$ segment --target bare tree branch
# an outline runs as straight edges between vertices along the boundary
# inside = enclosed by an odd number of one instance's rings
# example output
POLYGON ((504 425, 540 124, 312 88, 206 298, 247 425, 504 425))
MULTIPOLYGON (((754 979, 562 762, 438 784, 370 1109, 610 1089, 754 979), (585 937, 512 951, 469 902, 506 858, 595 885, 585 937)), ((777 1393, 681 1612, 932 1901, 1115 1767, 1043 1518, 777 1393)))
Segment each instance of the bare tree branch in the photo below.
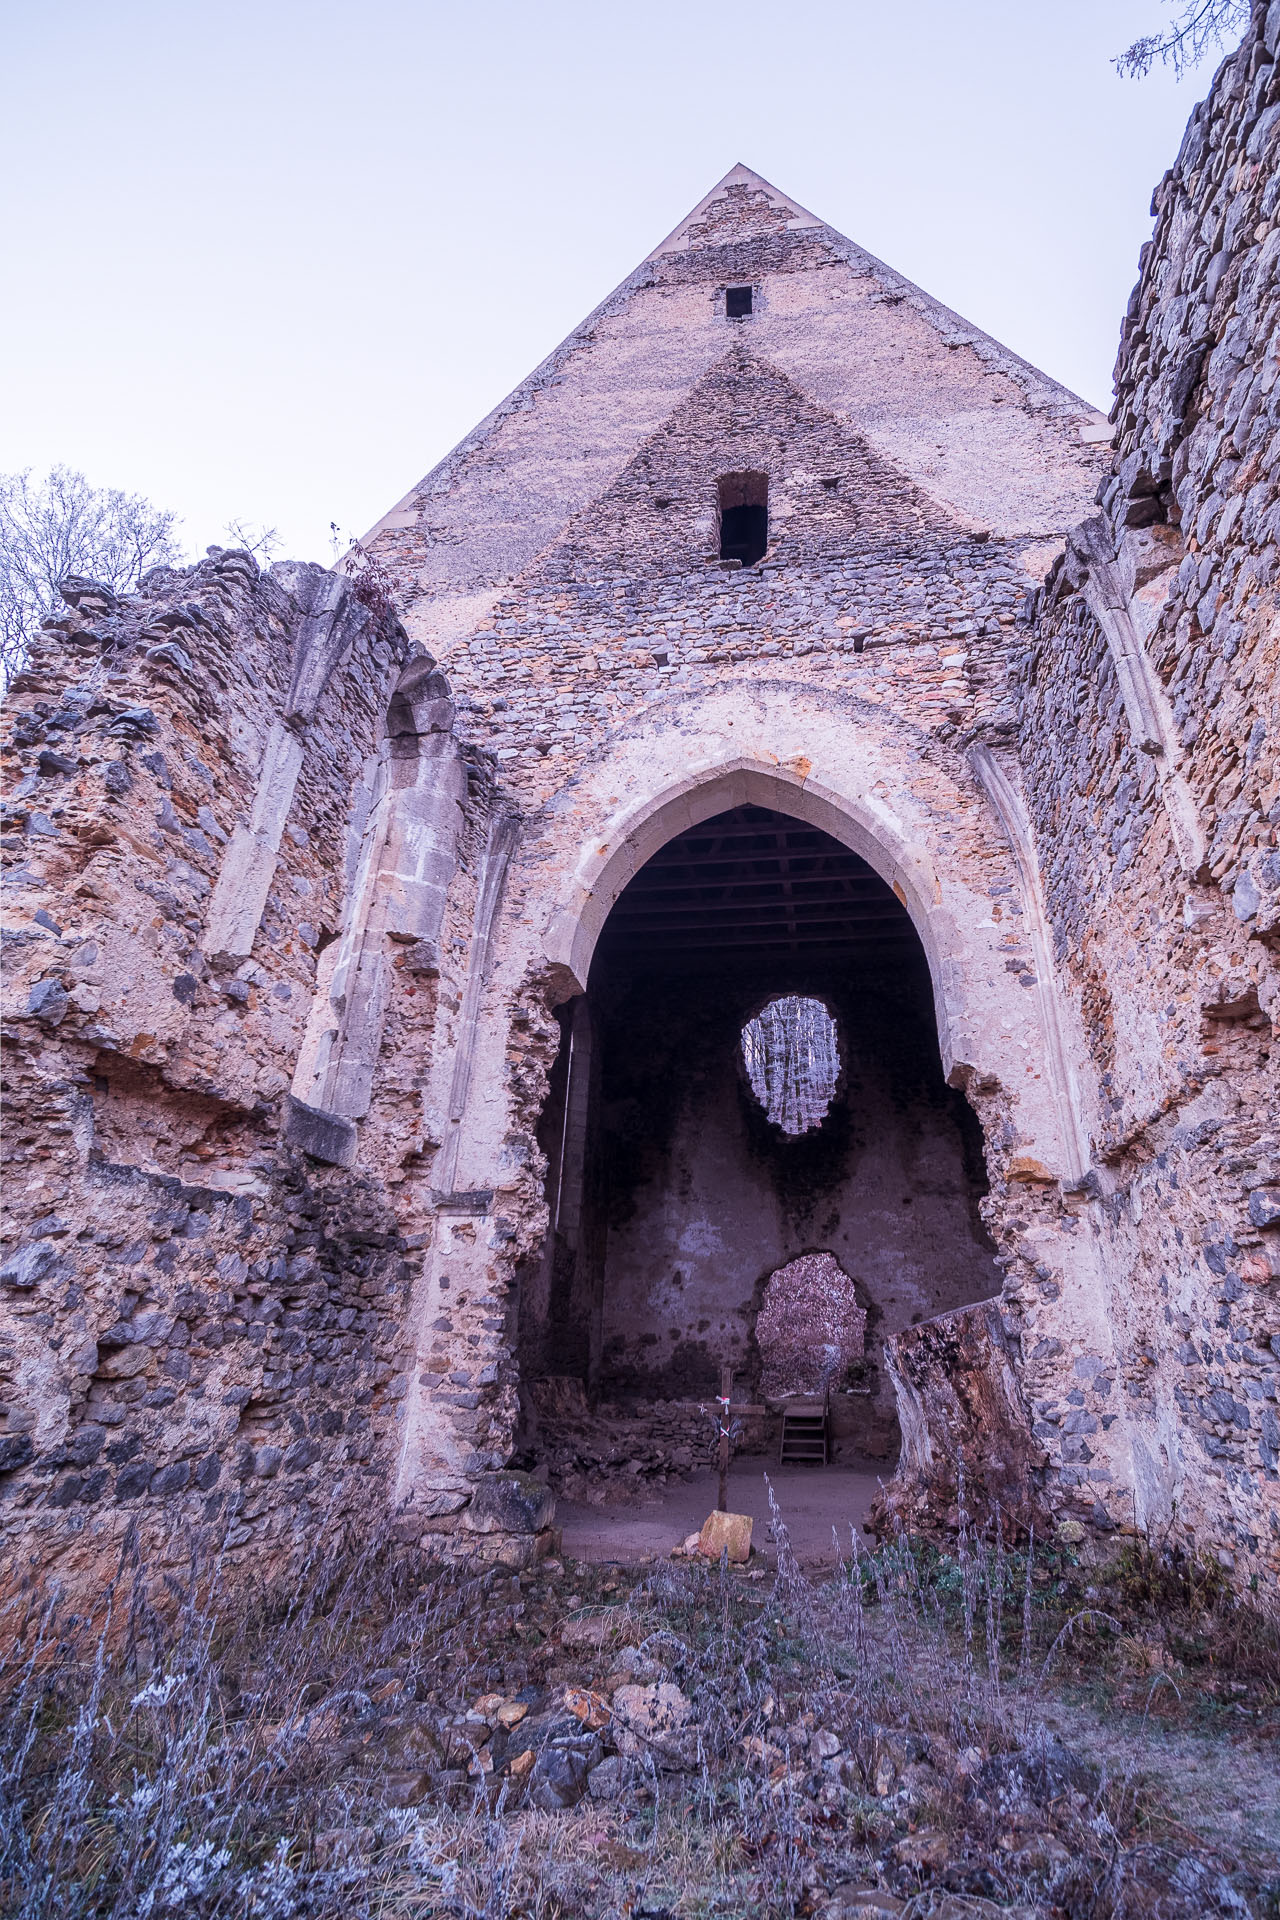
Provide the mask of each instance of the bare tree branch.
POLYGON ((1166 4, 1181 4, 1181 11, 1164 31, 1136 39, 1113 63, 1122 77, 1145 78, 1156 62, 1172 66, 1178 78, 1197 65, 1208 53, 1244 33, 1250 19, 1250 0, 1166 0, 1166 4))
POLYGON ((234 548, 248 552, 264 561, 268 560, 279 550, 283 543, 277 529, 234 517, 225 524, 222 530, 234 548))
POLYGON ((38 624, 59 605, 58 583, 69 575, 80 574, 99 580, 118 593, 128 591, 150 566, 182 564, 183 556, 176 538, 177 515, 156 508, 142 496, 92 487, 83 474, 56 465, 42 481, 33 481, 30 471, 0 475, 0 684, 6 685, 22 667, 38 624))

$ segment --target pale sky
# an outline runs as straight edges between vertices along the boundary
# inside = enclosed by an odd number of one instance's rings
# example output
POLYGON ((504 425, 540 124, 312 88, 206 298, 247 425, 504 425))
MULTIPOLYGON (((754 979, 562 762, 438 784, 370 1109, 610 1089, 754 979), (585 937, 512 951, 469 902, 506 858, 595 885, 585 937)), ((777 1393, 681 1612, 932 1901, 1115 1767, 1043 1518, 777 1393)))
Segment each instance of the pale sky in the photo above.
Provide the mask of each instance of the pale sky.
POLYGON ((1213 72, 1122 82, 1111 57, 1168 18, 1163 0, 791 0, 784 7, 753 0, 582 0, 453 0, 0 0, 0 172, 8 285, 0 310, 0 470, 64 463, 180 512, 185 545, 199 554, 232 516, 279 527, 287 555, 329 559, 328 523, 364 532, 592 309, 738 160, 1093 403, 1107 409, 1118 329, 1150 223, 1149 198, 1213 72))

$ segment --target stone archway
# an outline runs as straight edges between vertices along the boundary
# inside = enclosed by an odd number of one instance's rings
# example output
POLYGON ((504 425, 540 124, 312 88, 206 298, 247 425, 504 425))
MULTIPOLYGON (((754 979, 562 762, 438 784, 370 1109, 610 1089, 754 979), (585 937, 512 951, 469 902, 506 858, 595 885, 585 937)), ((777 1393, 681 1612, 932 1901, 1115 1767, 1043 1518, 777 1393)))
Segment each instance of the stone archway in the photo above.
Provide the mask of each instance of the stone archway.
MULTIPOLYGON (((692 1419, 726 1367, 749 1400, 778 1399, 757 1335, 770 1275, 830 1244, 873 1319, 873 1357, 857 1377, 832 1382, 838 1437, 850 1455, 890 1460, 896 1451, 894 1400, 880 1356, 886 1338, 941 1311, 998 1294, 1001 1282, 979 1208, 986 1189, 980 1127, 961 1090, 946 1083, 939 1056, 933 975, 900 894, 856 852, 793 807, 797 791, 772 780, 752 784, 775 805, 742 804, 708 814, 664 840, 619 893, 597 939, 585 988, 566 1005, 562 1045, 537 1134, 548 1165, 546 1241, 520 1269, 520 1367, 527 1388, 572 1378, 612 1407, 669 1426, 672 1404, 687 1405, 692 1419), (818 1077, 775 1108, 749 1050, 764 1015, 820 1011, 823 1058, 809 1061, 818 1077)), ((714 807, 725 787, 712 781, 699 798, 714 807)), ((670 826, 670 806, 649 817, 670 826)))
POLYGON ((943 900, 938 874, 926 847, 909 839, 889 808, 866 797, 840 793, 816 778, 808 761, 763 763, 745 758, 691 771, 624 816, 607 821, 599 838, 584 845, 551 919, 545 945, 548 961, 567 970, 577 992, 584 987, 599 934, 620 893, 639 868, 678 832, 738 804, 776 807, 816 826, 853 849, 886 880, 910 915, 930 963, 943 1059, 949 1072, 957 1056, 950 1039, 963 1022, 964 983, 956 968, 962 960, 962 939, 943 900))
MULTIPOLYGON (((998 1243, 1009 1215, 1021 1258, 1034 1260, 1049 1276, 1042 1301, 1024 1293, 1013 1312, 1033 1344, 1070 1341, 1107 1352, 1106 1291, 1092 1248, 1053 1196, 1075 1176, 1074 1114, 1046 1036, 1053 977, 1037 980, 1036 913, 1023 853, 989 785, 969 763, 872 704, 780 682, 722 683, 694 702, 659 701, 571 779, 519 830, 485 980, 476 982, 472 1088, 463 1113, 452 1114, 449 1060, 443 1053, 427 1098, 454 1123, 449 1187, 432 1195, 435 1229, 413 1305, 415 1357, 407 1384, 397 1498, 445 1515, 465 1503, 472 1478, 509 1460, 517 1429, 519 1371, 512 1323, 519 1273, 545 1249, 548 1212, 537 1124, 562 1032, 547 1013, 581 996, 604 923, 630 878, 667 839, 734 805, 772 806, 813 824, 864 858, 908 913, 924 954, 945 1079, 968 1099, 980 1120, 992 1186, 989 1221, 998 1243)), ((1118 1478, 1129 1465, 1111 1445, 1118 1478)))

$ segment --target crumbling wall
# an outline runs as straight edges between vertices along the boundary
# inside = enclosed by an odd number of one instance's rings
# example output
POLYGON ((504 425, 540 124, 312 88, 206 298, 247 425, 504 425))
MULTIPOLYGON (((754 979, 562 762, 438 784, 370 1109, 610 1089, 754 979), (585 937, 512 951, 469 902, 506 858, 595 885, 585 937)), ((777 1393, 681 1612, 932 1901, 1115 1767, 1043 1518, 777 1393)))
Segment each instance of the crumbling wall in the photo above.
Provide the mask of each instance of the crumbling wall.
POLYGON ((759 567, 738 571, 707 562, 714 550, 714 476, 720 465, 776 462, 776 427, 736 435, 721 457, 705 449, 696 481, 685 476, 686 449, 676 447, 672 477, 658 448, 644 470, 645 511, 618 529, 575 528, 568 551, 554 550, 547 565, 565 569, 564 579, 533 578, 506 591, 477 628, 449 652, 449 672, 466 730, 495 755, 505 782, 530 810, 546 803, 571 775, 582 753, 620 727, 641 722, 656 701, 700 692, 732 674, 765 683, 777 675, 895 709, 949 741, 972 728, 1008 723, 1005 640, 1020 602, 1053 551, 1041 540, 1002 541, 923 524, 914 510, 895 526, 876 500, 877 473, 849 469, 845 437, 832 422, 824 444, 778 488, 776 547, 759 567), (820 483, 827 467, 843 473, 843 495, 830 496, 820 483), (665 485, 687 497, 667 510, 654 505, 665 485), (677 536, 665 524, 674 515, 684 522, 677 536))
MULTIPOLYGON (((868 858, 908 906, 927 951, 945 1072, 981 1120, 992 1188, 984 1210, 1006 1269, 1030 1243, 1078 1322, 1098 1318, 1096 1276, 1064 1219, 1056 1178, 1079 1170, 1063 1062, 1040 1058, 1055 991, 1031 908, 1035 866, 990 797, 995 755, 1009 762, 1017 715, 1008 690, 1009 639, 1019 605, 1107 464, 1092 411, 860 251, 756 182, 739 194, 736 175, 375 529, 369 544, 398 583, 410 628, 446 664, 462 731, 494 758, 503 797, 522 815, 475 1022, 471 1092, 432 1168, 437 1221, 414 1311, 416 1363, 399 1489, 417 1510, 447 1517, 466 1501, 466 1476, 498 1458, 511 1391, 512 1300, 532 1308, 525 1362, 608 1371, 588 1281, 599 1254, 571 1231, 546 1242, 542 1170, 569 1120, 556 1083, 540 1146, 536 1127, 555 1035, 545 1010, 586 993, 594 938, 630 871, 692 818, 748 800, 815 818, 868 858), (760 565, 742 570, 719 559, 716 482, 727 473, 768 474, 771 545, 760 565), (484 1366, 468 1371, 482 1437, 469 1444, 438 1419, 458 1353, 458 1299, 465 1297, 484 1366), (725 281, 753 285, 752 317, 739 324, 726 316, 725 281), (548 1358, 552 1325, 573 1336, 575 1352, 548 1358)), ((904 1319, 964 1295, 949 1267, 938 1289, 913 1299, 904 1319)), ((696 1346, 724 1316, 717 1301, 690 1315, 696 1346)), ((761 1260, 747 1293, 796 1245, 761 1260)))
POLYGON ((1 1454, 17 1573, 101 1579, 134 1516, 157 1563, 200 1527, 223 1530, 242 1566, 265 1567, 332 1525, 362 1525, 398 1505, 405 1538, 502 1544, 505 1514, 543 1525, 544 1491, 504 1480, 466 1521, 477 1484, 509 1463, 518 1415, 515 1300, 547 1243, 546 1157, 536 1137, 559 1033, 552 1009, 580 996, 609 904, 665 835, 741 803, 791 810, 864 853, 910 910, 929 961, 945 1074, 981 1119, 1002 1302, 938 1331, 904 1330, 898 1368, 914 1414, 903 1500, 949 1501, 937 1421, 999 1434, 1000 1479, 1106 1528, 1165 1524, 1225 1555, 1240 1584, 1275 1582, 1276 1274, 1280 1187, 1271 1045, 1280 890, 1275 752, 1276 503, 1277 5, 1221 73, 1166 183, 1121 353, 1115 469, 1017 637, 1014 606, 1043 569, 1102 459, 1088 410, 817 223, 776 219, 777 196, 723 192, 384 524, 377 551, 405 580, 413 627, 447 658, 449 682, 341 576, 216 552, 187 574, 153 574, 129 603, 76 583, 15 691, 6 742, 17 778, 2 835, 11 918, 4 1009, 10 1129, 1 1454), (724 568, 715 555, 714 482, 724 472, 769 472, 773 546, 758 569, 724 568), (726 333, 725 275, 759 292, 749 331, 726 333))
POLYGON ((201 1537, 257 1571, 384 1511, 403 1372, 410 1243, 390 1203, 386 1155, 350 1173, 307 1157, 284 1137, 286 1098, 324 954, 343 930, 386 712, 408 645, 396 622, 375 615, 341 577, 294 565, 261 573, 249 554, 217 551, 188 572, 155 572, 124 602, 87 582, 67 583, 65 616, 49 623, 11 691, 6 731, 4 1068, 7 1111, 0 1458, 11 1577, 74 1584, 107 1578, 131 1521, 152 1569, 180 1562, 201 1537))
POLYGON ((796 1395, 824 1396, 844 1385, 864 1356, 867 1314, 857 1301, 855 1284, 830 1253, 803 1254, 772 1273, 767 1283, 754 1331, 761 1358, 760 1392, 766 1401, 796 1395))
POLYGON ((1116 1365, 1084 1347, 1047 1352, 1028 1378, 1037 1432, 1058 1475, 1088 1485, 1097 1435, 1119 1419, 1132 1435, 1135 1520, 1217 1554, 1239 1584, 1274 1599, 1280 1555, 1280 1141, 1277 1131, 1274 1020, 1280 997, 1280 765, 1276 758, 1280 481, 1280 402, 1275 331, 1280 308, 1280 6, 1257 7, 1250 32, 1193 115, 1177 162, 1154 193, 1156 225, 1125 320, 1118 366, 1114 473, 1099 490, 1100 515, 1077 530, 1034 605, 1023 661, 1020 754, 1058 972, 1079 1018, 1081 1099, 1092 1164, 1084 1222, 1107 1276, 1116 1365))
POLYGON ((1005 1329, 998 1303, 981 1303, 952 1311, 900 1333, 886 1348, 886 1361, 897 1395, 902 1444, 898 1473, 876 1501, 872 1520, 879 1527, 959 1527, 963 1517, 985 1529, 1004 1520, 1026 1530, 1042 1520, 1047 1506, 1044 1450, 1033 1435, 1019 1380, 1021 1353, 1005 1329))

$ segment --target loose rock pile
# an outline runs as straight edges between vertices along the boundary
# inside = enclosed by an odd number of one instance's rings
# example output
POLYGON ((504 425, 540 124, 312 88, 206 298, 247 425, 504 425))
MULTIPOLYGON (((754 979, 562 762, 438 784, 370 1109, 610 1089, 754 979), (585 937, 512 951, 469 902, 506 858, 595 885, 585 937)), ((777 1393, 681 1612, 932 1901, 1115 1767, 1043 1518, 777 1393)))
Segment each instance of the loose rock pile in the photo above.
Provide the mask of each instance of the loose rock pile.
MULTIPOLYGON (((780 1575, 660 1562, 642 1574, 550 1559, 519 1575, 437 1569, 393 1551, 326 1571, 251 1617, 185 1613, 178 1630, 138 1602, 142 1633, 118 1651, 71 1622, 45 1673, 29 1663, 0 1731, 12 1783, 0 1832, 0 1909, 33 1914, 53 1857, 93 1860, 93 1903, 67 1906, 67 1920, 174 1908, 166 1892, 196 1857, 201 1870, 183 1915, 414 1912, 600 1920, 716 1913, 780 1920, 876 1913, 926 1920, 1201 1920, 1210 1913, 1263 1920, 1280 1889, 1280 1847, 1218 1842, 1168 1760, 1122 1716, 1075 1712, 1072 1752, 1045 1719, 1065 1710, 1059 1682, 1126 1668, 1126 1642, 1090 1631, 1089 1646, 1063 1652, 1063 1610, 1079 1621, 1077 1586, 1027 1626, 1003 1548, 936 1566, 926 1549, 886 1548, 827 1585, 806 1581, 779 1544, 780 1575), (957 1573, 977 1621, 987 1620, 987 1659, 966 1639, 957 1573), (173 1810, 159 1831, 155 1807, 166 1794, 173 1810)), ((1261 1830, 1278 1815, 1266 1745, 1275 1660, 1260 1640, 1232 1681, 1232 1741, 1197 1735, 1220 1795, 1225 1781, 1261 1830)), ((1066 1568, 1054 1553, 1029 1569, 1032 1615, 1066 1568)), ((1149 1696, 1149 1662, 1140 1691, 1152 1718, 1183 1713, 1181 1692, 1149 1696)), ((1221 1623, 1217 1652, 1242 1645, 1239 1621, 1221 1623)))
MULTIPOLYGON (((657 1593, 606 1587, 604 1604, 583 1604, 579 1591, 563 1595, 564 1613, 547 1617, 535 1596, 512 1615, 538 1618, 549 1630, 524 1687, 414 1706, 379 1721, 371 1702, 360 1770, 389 1806, 468 1812, 483 1804, 509 1820, 577 1812, 591 1822, 648 1820, 662 1801, 695 1791, 697 1781, 732 1774, 751 1784, 742 1806, 740 1846, 758 1845, 777 1864, 779 1836, 789 1832, 796 1846, 794 1908, 824 1920, 928 1914, 934 1920, 1046 1920, 1066 1912, 1128 1916, 1139 1908, 1063 1904, 1081 1872, 1081 1854, 1108 1803, 1105 1773, 1042 1727, 1011 1738, 994 1717, 938 1713, 926 1723, 869 1719, 860 1681, 812 1672, 793 1688, 779 1677, 735 1725, 701 1642, 706 1624, 675 1632, 653 1613, 657 1593), (770 1838, 752 1842, 751 1795, 761 1795, 770 1838)), ((1161 1914, 1248 1913, 1218 1861, 1195 1851, 1159 1863, 1161 1914)), ((588 1569, 549 1563, 542 1574, 552 1585, 589 1583, 588 1569)), ((598 1833, 628 1866, 649 1864, 645 1852, 610 1839, 604 1826, 598 1833)), ((770 1609, 767 1591, 754 1587, 754 1605, 770 1609)))
POLYGON ((821 1395, 844 1384, 851 1367, 865 1356, 866 1311, 857 1303, 855 1283, 830 1253, 810 1253, 791 1261, 770 1276, 755 1327, 762 1362, 761 1391, 765 1399, 821 1395))
POLYGON ((557 1494, 567 1500, 595 1506, 636 1505, 656 1502, 670 1481, 686 1481, 712 1464, 717 1437, 713 1416, 692 1402, 658 1402, 626 1408, 603 1402, 593 1415, 579 1393, 578 1405, 562 1403, 557 1411, 540 1415, 537 1436, 531 1452, 557 1494))
POLYGON ((547 1669, 545 1681, 507 1693, 490 1689, 468 1703, 464 1695, 419 1705, 404 1699, 389 1713, 362 1695, 360 1723, 366 1730, 359 1770, 381 1775, 389 1805, 408 1806, 431 1800, 465 1808, 488 1783, 502 1790, 504 1807, 556 1812, 575 1806, 585 1795, 611 1802, 632 1794, 651 1799, 649 1783, 657 1772, 685 1772, 697 1765, 702 1751, 693 1703, 671 1677, 672 1668, 691 1657, 688 1647, 671 1635, 651 1636, 645 1650, 622 1641, 638 1626, 622 1606, 576 1607, 577 1595, 568 1596, 575 1609, 557 1628, 550 1651, 563 1662, 547 1669))

